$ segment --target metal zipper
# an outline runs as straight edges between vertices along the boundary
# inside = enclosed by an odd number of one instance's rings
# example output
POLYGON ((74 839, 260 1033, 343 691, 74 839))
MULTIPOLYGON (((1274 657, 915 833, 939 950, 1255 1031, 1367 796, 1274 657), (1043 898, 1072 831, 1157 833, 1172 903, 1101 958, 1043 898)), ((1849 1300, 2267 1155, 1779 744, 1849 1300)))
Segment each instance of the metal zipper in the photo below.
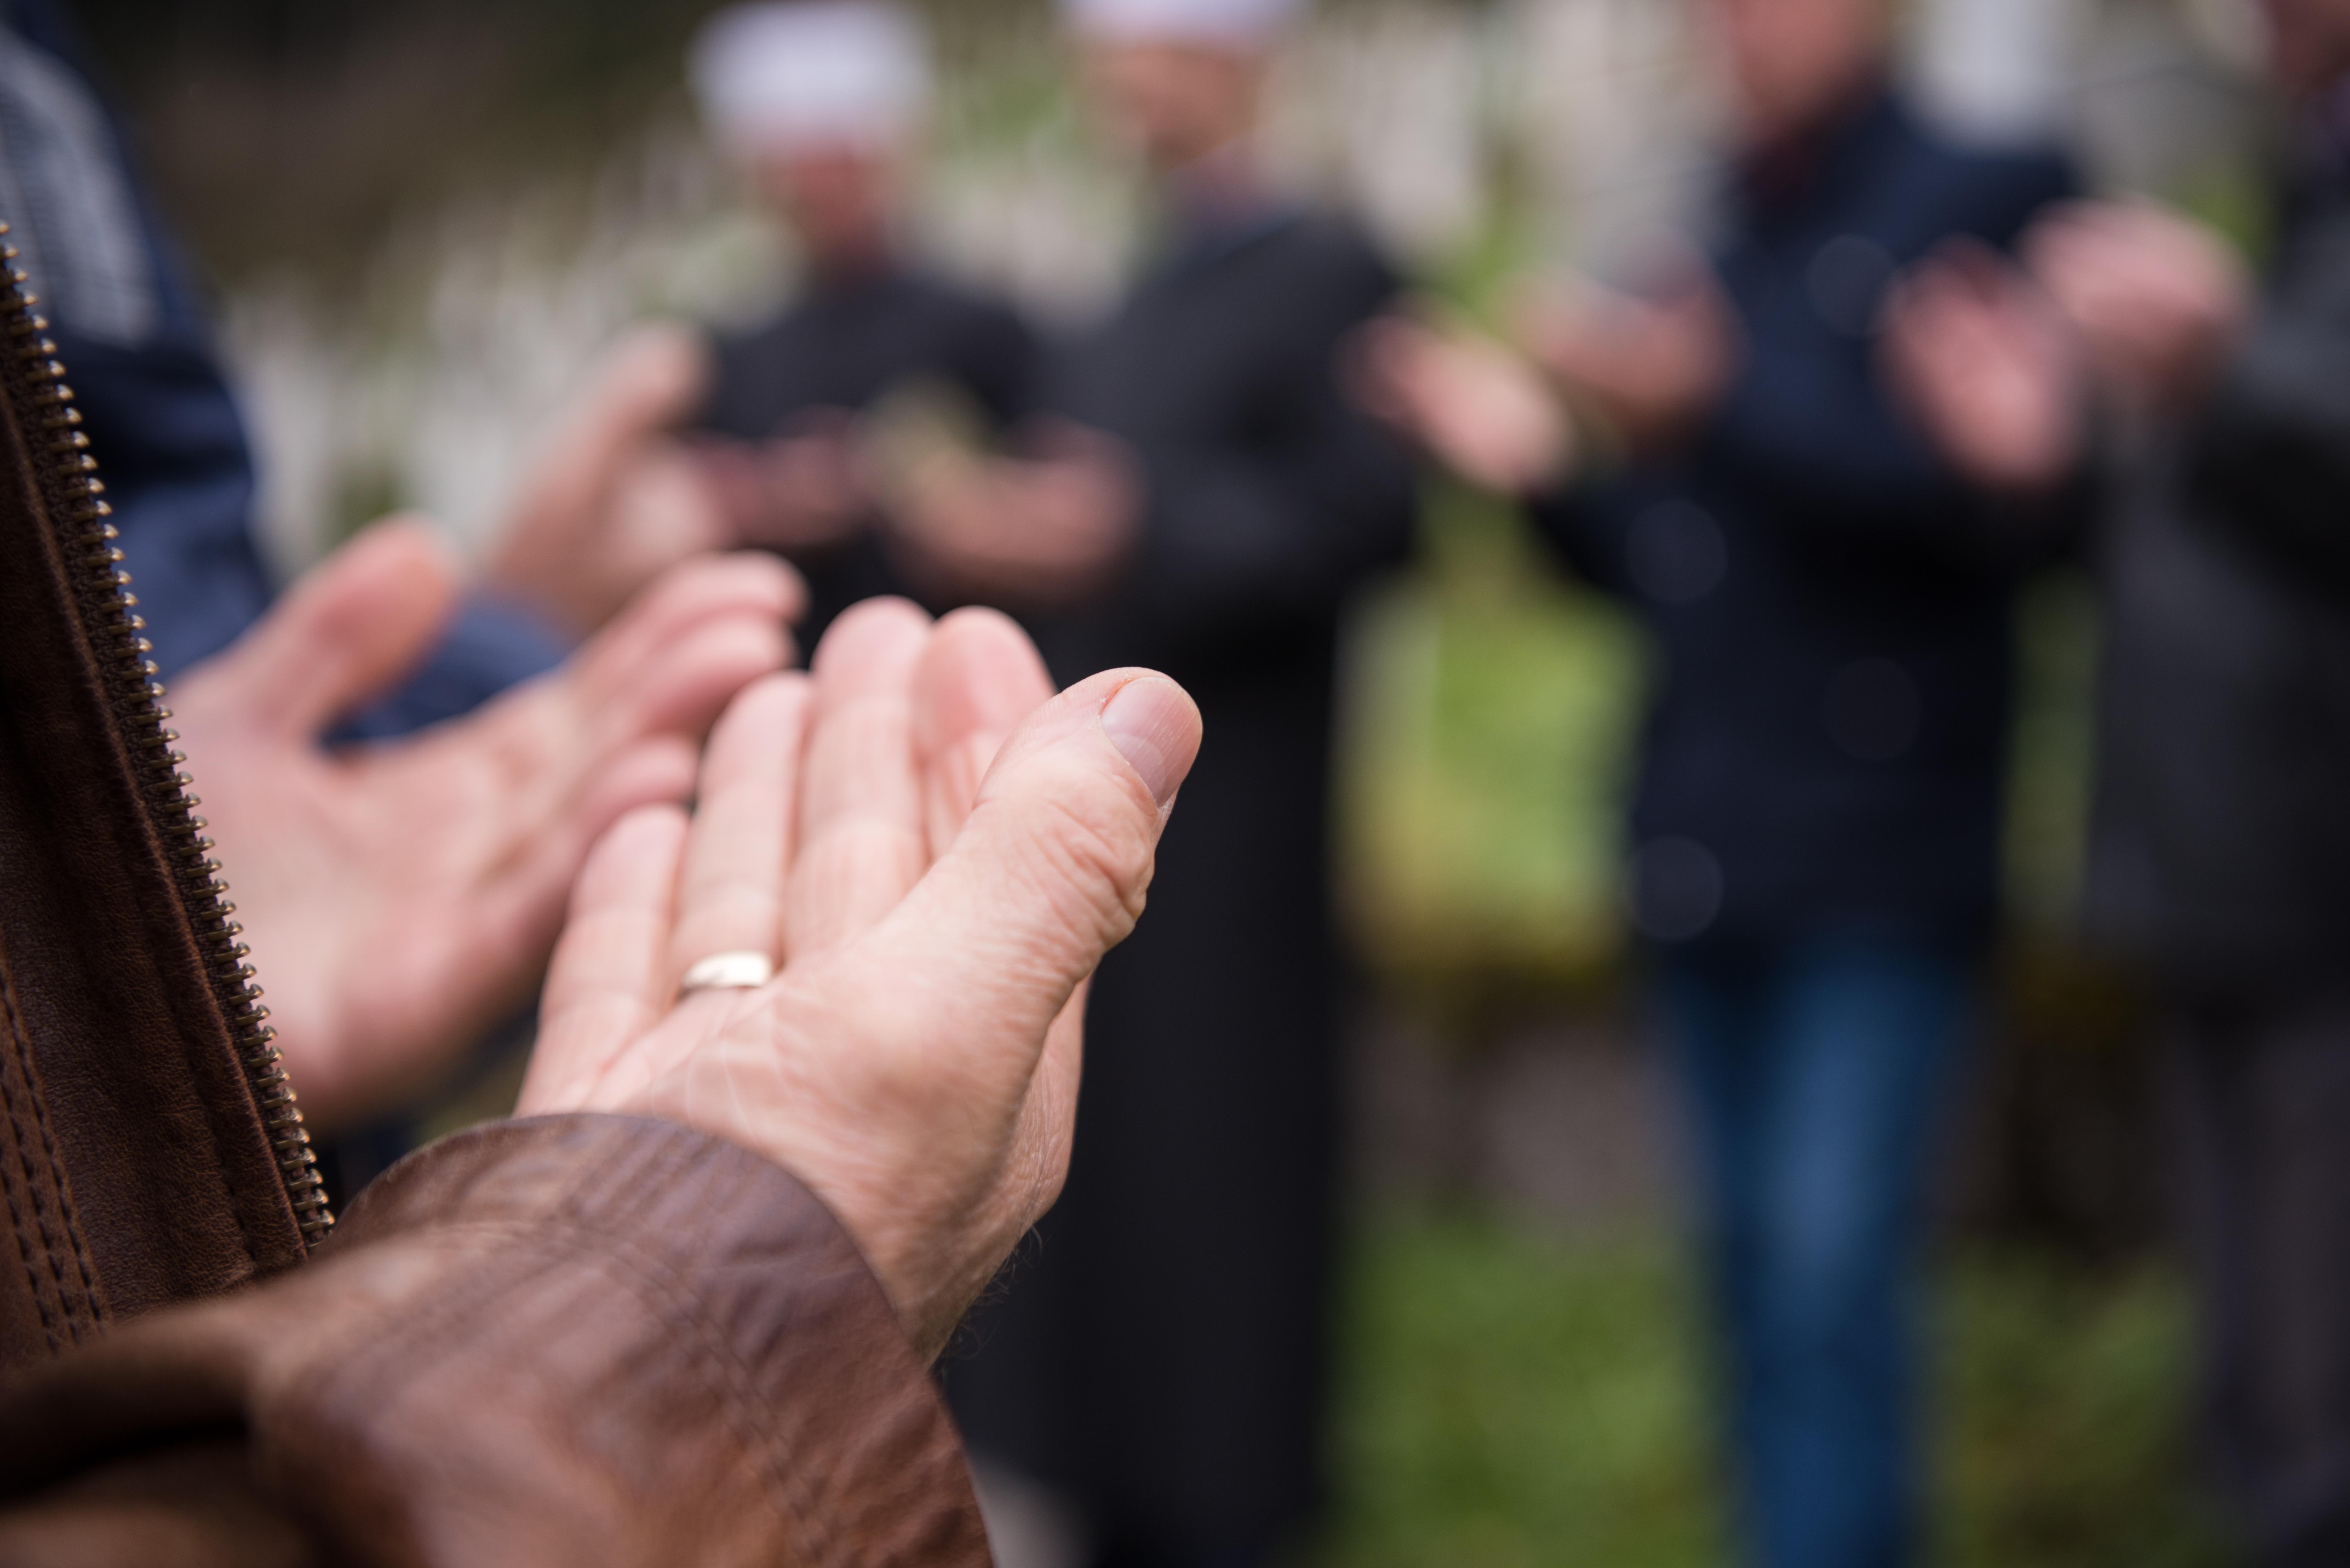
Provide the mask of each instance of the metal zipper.
POLYGON ((287 1077, 228 891, 192 794, 171 716, 120 549, 74 396, 23 271, 13 266, 18 251, 0 239, 0 375, 32 456, 36 480, 58 528, 71 591, 144 802, 163 842, 169 868, 194 932, 208 981, 230 1028, 238 1058, 267 1132, 275 1162, 307 1247, 314 1250, 333 1229, 334 1220, 292 1084, 287 1077))

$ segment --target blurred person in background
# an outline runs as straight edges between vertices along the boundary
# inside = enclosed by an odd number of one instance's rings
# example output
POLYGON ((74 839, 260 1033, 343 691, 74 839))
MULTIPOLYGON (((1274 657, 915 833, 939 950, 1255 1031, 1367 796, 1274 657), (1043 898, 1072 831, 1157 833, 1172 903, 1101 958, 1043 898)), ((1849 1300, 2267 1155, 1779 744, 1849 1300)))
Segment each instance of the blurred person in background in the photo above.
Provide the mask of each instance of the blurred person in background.
POLYGON ((798 297, 775 319, 740 334, 646 327, 617 349, 545 455, 536 495, 503 544, 493 573, 577 628, 597 626, 660 567, 697 548, 770 547, 797 566, 810 586, 809 641, 848 605, 881 594, 939 599, 941 585, 909 576, 872 497, 858 417, 900 396, 947 400, 936 415, 985 443, 1027 412, 1037 363, 1035 339, 1012 309, 932 274, 910 255, 900 229, 906 186, 933 89, 928 44, 917 16, 884 0, 786 0, 723 9, 704 24, 691 53, 692 81, 712 136, 795 240, 806 271, 798 297))
POLYGON ((2293 1565, 2350 1563, 2350 6, 2340 0, 2264 0, 2272 71, 2285 101, 2274 250, 2256 281, 2220 235, 2152 203, 2079 205, 2047 217, 2022 248, 2037 306, 2014 279, 1937 286, 1953 298, 1929 404, 1955 412, 1999 378, 1968 374, 1983 346, 2019 336, 2026 315, 2054 313, 2074 337, 2069 360, 2005 359, 2023 402, 2066 396, 2084 379, 2100 401, 2119 472, 2101 551, 2106 615, 2099 792, 2088 896, 2093 931, 2142 962, 2171 1020, 2189 1237, 2202 1292, 2207 1433, 2220 1483, 2256 1561, 2293 1565))
POLYGON ((1152 256, 1123 304, 1055 364, 1045 406, 1064 424, 1026 459, 945 464, 911 476, 899 526, 942 576, 1024 607, 1059 680, 1139 659, 1166 670, 1195 694, 1211 736, 1160 856, 1149 918, 1093 984, 1083 1110, 1067 1194, 977 1324, 971 1357, 950 1365, 949 1388, 976 1451, 1078 1504, 1099 1564, 1259 1564, 1305 1524, 1320 1495, 1336 1182, 1339 982, 1328 904, 1327 817, 1336 629, 1350 592, 1408 550, 1416 510, 1409 454, 1343 394, 1342 345, 1393 299, 1396 279, 1356 227, 1284 200, 1257 171, 1254 134, 1272 52, 1298 13, 1294 0, 1075 0, 1065 8, 1090 95, 1157 182, 1159 226, 1152 256))
MULTIPOLYGON (((1726 69, 1735 128, 1721 234, 1707 254, 1669 260, 1629 295, 1576 283, 1534 296, 1520 322, 1524 354, 1567 399, 1557 403, 1503 348, 1400 320, 1383 326, 1368 357, 1371 398, 1469 478, 1531 499, 1539 527, 1581 573, 1638 607, 1660 657, 1631 830, 1630 913, 1647 942, 1699 1155, 1744 1554, 1769 1568, 1867 1568, 1915 1560, 1921 1550, 1914 1298, 1939 1113, 1951 1098, 1997 909, 2002 812, 2015 677, 2013 598, 2021 576, 2063 546, 2082 503, 2071 401, 1970 369, 1960 392, 2023 389, 2024 408, 1968 406, 1947 428, 1920 414, 1902 346, 1919 335, 1902 274, 1925 263, 1973 280, 2073 183, 2057 156, 1962 150, 1922 125, 1891 88, 1886 0, 1706 0, 1699 19, 1726 69)), ((1991 346, 2033 366, 2061 353, 2061 336, 2045 321, 1991 346)))
POLYGON ((0 10, 0 213, 46 323, 38 348, 67 366, 75 395, 58 433, 99 465, 152 665, 172 685, 179 743, 206 778, 229 781, 205 830, 264 895, 244 939, 289 984, 272 1001, 279 1046, 328 1133, 367 1129, 353 1183, 406 1147, 405 1127, 369 1126, 411 1106, 528 1000, 559 929, 564 898, 596 835, 630 807, 691 791, 693 749, 733 689, 786 659, 783 624, 802 598, 788 572, 767 561, 695 562, 650 586, 601 635, 574 653, 533 615, 467 590, 447 552, 413 523, 375 530, 281 597, 256 539, 255 469, 245 433, 187 269, 129 162, 120 131, 94 91, 72 31, 47 0, 18 0, 0 10))

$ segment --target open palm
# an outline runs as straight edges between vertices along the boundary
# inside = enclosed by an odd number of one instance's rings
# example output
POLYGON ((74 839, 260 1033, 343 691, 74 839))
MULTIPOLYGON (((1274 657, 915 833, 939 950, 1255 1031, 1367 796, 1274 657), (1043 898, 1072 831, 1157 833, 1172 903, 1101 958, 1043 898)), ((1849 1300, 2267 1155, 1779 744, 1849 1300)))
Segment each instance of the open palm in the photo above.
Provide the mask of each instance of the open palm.
POLYGON ((827 1200, 864 1250, 919 1344, 932 1352, 1013 1245, 1059 1193, 1075 1125, 1084 981, 1139 914, 1166 810, 1201 742, 1198 710, 1171 680, 1132 670, 1097 676, 1056 698, 1028 640, 1001 615, 965 610, 937 625, 903 601, 873 601, 842 618, 817 654, 812 677, 777 676, 746 691, 713 733, 693 818, 673 808, 636 812, 608 836, 585 872, 545 996, 541 1036, 521 1106, 525 1114, 598 1109, 656 1115, 733 1139, 788 1168, 827 1200), (764 988, 678 995, 681 978, 701 959, 748 950, 777 961, 780 972, 764 988))
POLYGON ((710 558, 675 570, 564 667, 478 711, 404 740, 330 751, 319 740, 347 712, 397 681, 432 643, 454 595, 449 566, 421 527, 395 524, 374 530, 295 587, 272 615, 227 652, 175 683, 172 703, 295 1083, 313 1117, 329 1126, 385 1108, 430 1082, 498 1018, 526 1001, 560 928, 565 898, 592 843, 616 819, 646 802, 682 799, 692 787, 698 742, 731 696, 786 659, 785 620, 799 595, 786 570, 762 557, 710 558))

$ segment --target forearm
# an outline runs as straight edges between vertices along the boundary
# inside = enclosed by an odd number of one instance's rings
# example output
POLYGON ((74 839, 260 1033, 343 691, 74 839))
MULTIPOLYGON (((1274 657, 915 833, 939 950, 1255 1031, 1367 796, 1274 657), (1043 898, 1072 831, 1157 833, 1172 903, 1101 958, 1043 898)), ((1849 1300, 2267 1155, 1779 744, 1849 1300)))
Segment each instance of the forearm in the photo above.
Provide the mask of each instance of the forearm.
POLYGON ((363 1196, 318 1263, 268 1287, 141 1322, 0 1395, 0 1476, 15 1497, 0 1513, 0 1558, 32 1563, 155 1561, 155 1542, 233 1548, 226 1561, 276 1562, 294 1540, 317 1559, 370 1563, 984 1563, 986 1546, 954 1436, 920 1362, 848 1239, 796 1180, 744 1151, 663 1123, 585 1116, 504 1124, 447 1141, 403 1164, 363 1196))

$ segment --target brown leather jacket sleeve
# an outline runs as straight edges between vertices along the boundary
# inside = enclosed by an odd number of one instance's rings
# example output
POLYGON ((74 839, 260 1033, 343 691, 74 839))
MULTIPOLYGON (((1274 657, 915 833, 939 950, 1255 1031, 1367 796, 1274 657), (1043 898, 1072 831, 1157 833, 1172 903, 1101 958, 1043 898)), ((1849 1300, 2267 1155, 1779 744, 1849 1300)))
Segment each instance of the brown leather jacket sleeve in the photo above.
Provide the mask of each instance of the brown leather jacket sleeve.
POLYGON ((450 1139, 405 1161, 367 1191, 315 1263, 269 1284, 143 1320, 0 1391, 0 1562, 11 1564, 985 1564, 988 1550, 957 1439, 930 1379, 865 1263, 821 1204, 781 1169, 737 1147, 660 1122, 580 1116, 500 1124, 450 1139))

